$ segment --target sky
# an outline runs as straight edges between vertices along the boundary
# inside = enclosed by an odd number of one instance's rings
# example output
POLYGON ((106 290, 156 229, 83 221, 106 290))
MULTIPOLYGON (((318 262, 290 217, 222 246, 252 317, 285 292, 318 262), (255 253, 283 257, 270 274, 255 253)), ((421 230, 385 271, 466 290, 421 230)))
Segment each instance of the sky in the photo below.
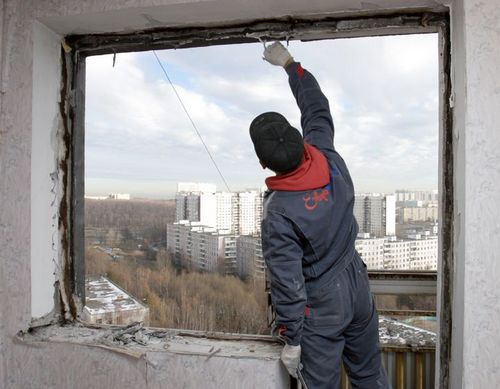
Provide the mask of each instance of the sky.
MULTIPOLYGON (((314 75, 329 100, 335 126, 335 147, 347 163, 357 192, 379 192, 390 193, 397 189, 436 189, 438 175, 438 42, 436 34, 341 39, 310 42, 291 41, 288 48, 293 57, 314 75)), ((226 189, 221 179, 152 52, 117 53, 114 68, 112 55, 88 57, 86 66, 85 181, 87 195, 105 195, 111 193, 129 193, 134 197, 161 199, 173 198, 178 182, 214 182, 220 192, 226 189)), ((283 69, 269 64, 262 59, 263 43, 254 43, 188 49, 166 50, 156 52, 232 191, 262 187, 265 177, 272 175, 270 171, 261 169, 248 134, 249 124, 256 115, 267 111, 276 111, 285 115, 293 126, 300 129, 300 113, 288 85, 287 75, 283 69)))

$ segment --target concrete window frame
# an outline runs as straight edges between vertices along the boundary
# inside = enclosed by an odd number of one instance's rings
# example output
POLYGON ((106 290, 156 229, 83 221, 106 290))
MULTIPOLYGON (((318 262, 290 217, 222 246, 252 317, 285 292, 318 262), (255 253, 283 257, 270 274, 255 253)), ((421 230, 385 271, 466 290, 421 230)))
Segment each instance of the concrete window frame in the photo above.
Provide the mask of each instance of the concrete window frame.
POLYGON ((65 147, 59 158, 59 171, 57 179, 60 184, 60 201, 58 205, 58 227, 60 240, 59 257, 61 272, 55 288, 56 314, 66 322, 76 320, 85 300, 84 225, 83 211, 84 187, 84 126, 85 104, 85 58, 92 55, 157 49, 180 48, 254 42, 259 38, 270 40, 314 40, 391 35, 437 33, 439 37, 439 172, 440 216, 438 275, 438 299, 440 330, 437 357, 439 368, 439 387, 449 388, 449 362, 451 358, 452 305, 453 235, 454 188, 453 183, 453 139, 450 36, 449 17, 448 12, 425 12, 415 11, 368 16, 291 18, 272 20, 261 20, 248 23, 204 27, 160 28, 122 33, 95 34, 65 36, 61 51, 61 85, 59 106, 60 122, 60 138, 65 147))

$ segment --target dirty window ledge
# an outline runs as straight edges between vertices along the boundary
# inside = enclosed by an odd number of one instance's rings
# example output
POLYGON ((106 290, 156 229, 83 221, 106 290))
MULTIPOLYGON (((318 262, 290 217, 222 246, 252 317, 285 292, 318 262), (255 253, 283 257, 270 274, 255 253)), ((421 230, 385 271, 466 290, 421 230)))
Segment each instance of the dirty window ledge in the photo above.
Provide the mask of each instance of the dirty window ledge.
POLYGON ((67 325, 50 324, 31 328, 25 331, 20 331, 17 336, 18 340, 27 344, 54 343, 64 343, 103 348, 130 356, 140 358, 149 352, 166 352, 178 354, 205 356, 209 358, 215 356, 222 357, 279 360, 282 346, 269 335, 253 335, 157 328, 143 326, 139 323, 134 323, 128 326, 92 325, 77 322, 67 325))

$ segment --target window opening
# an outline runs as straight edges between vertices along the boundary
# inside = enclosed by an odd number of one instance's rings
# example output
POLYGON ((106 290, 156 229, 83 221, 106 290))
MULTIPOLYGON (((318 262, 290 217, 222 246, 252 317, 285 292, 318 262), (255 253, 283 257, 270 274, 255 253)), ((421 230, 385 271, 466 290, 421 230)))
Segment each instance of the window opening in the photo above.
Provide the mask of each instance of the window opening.
MULTIPOLYGON (((441 100, 440 113, 443 116, 439 118, 443 129, 441 149, 441 153, 443 163, 441 172, 446 192, 440 195, 442 200, 441 203, 445 205, 444 209, 440 212, 445 216, 444 221, 445 227, 440 226, 440 230, 444 232, 444 240, 441 245, 443 252, 443 267, 444 271, 441 292, 444 308, 441 314, 441 328, 445 328, 445 334, 441 334, 442 338, 441 347, 441 364, 442 368, 440 381, 445 383, 448 372, 447 371, 446 356, 449 352, 448 335, 447 329, 451 328, 449 320, 451 307, 449 297, 451 292, 447 286, 449 282, 448 270, 451 268, 452 262, 451 252, 452 248, 451 241, 451 221, 450 217, 452 208, 451 173, 451 165, 447 162, 451 157, 451 125, 449 111, 448 100, 441 100)), ((449 74, 448 76, 449 66, 447 48, 447 24, 446 17, 441 15, 413 15, 408 16, 398 17, 395 19, 387 18, 393 21, 391 22, 385 21, 380 23, 375 19, 370 22, 355 19, 347 21, 345 25, 340 22, 331 22, 335 26, 334 30, 335 34, 344 29, 344 32, 340 32, 340 37, 342 34, 349 35, 349 31, 361 31, 369 25, 373 26, 377 26, 382 29, 391 23, 403 25, 408 22, 407 26, 411 31, 411 27, 417 30, 424 25, 424 30, 430 25, 435 26, 429 30, 438 30, 445 35, 440 37, 439 44, 441 56, 444 52, 444 63, 441 64, 442 68, 439 70, 444 70, 445 74, 443 77, 441 73, 440 83, 442 83, 439 95, 441 98, 449 95, 449 74)), ((134 47, 143 50, 145 46, 157 49, 163 44, 170 47, 181 47, 196 46, 202 43, 204 38, 200 38, 194 39, 187 44, 179 38, 174 45, 162 43, 157 44, 153 43, 147 44, 141 47, 141 42, 145 42, 140 34, 127 41, 125 39, 122 44, 120 40, 113 37, 104 36, 101 40, 98 36, 94 42, 92 38, 85 37, 81 38, 77 37, 68 40, 76 49, 85 54, 82 56, 77 55, 73 58, 80 58, 82 60, 90 54, 100 54, 108 52, 115 46, 120 46, 122 51, 132 51, 134 47)), ((220 39, 220 43, 245 42, 254 37, 266 35, 258 33, 245 33, 245 38, 241 34, 241 29, 236 34, 233 30, 229 29, 226 42, 224 42, 224 29, 216 29, 213 36, 217 36, 214 40, 220 39)), ((175 36, 176 32, 168 32, 159 32, 156 36, 154 32, 151 36, 155 36, 156 40, 159 36, 158 42, 167 42, 175 36)), ((308 24, 305 30, 312 31, 317 30, 321 32, 316 36, 322 38, 329 34, 320 28, 325 27, 321 22, 312 27, 308 24)), ((81 183, 78 182, 78 174, 84 170, 75 170, 76 188, 74 195, 83 194, 81 183)), ((400 280, 404 280, 406 276, 395 271, 383 274, 383 277, 394 277, 400 280)), ((119 247, 111 247, 112 259, 117 260, 121 254, 119 247)), ((276 38, 285 35, 278 29, 270 33, 271 30, 267 30, 267 36, 276 38)), ((296 24, 297 31, 301 30, 301 32, 296 34, 295 38, 301 39, 300 36, 304 37, 303 25, 300 22, 296 24)), ((76 128, 83 128, 81 118, 83 118, 83 112, 76 115, 76 128)), ((76 268, 77 285, 81 285, 78 280, 81 280, 81 270, 76 268)), ((117 191, 107 193, 104 195, 108 198, 110 193, 115 193, 115 199, 121 198, 117 191)), ((339 120, 334 118, 337 129, 337 134, 339 131, 339 120)), ((317 75, 313 64, 312 66, 305 65, 317 75)), ((385 215, 387 218, 387 203, 380 208, 386 211, 385 215)), ((430 255, 422 255, 421 262, 430 257, 430 255)), ((77 216, 82 209, 77 206, 75 210, 77 216)), ((396 251, 405 253, 405 248, 401 247, 396 251)), ((79 65, 79 69, 85 69, 80 60, 79 65)), ((83 86, 81 78, 76 77, 77 81, 83 86)), ((119 62, 122 55, 117 55, 117 64, 119 62)), ((79 252, 74 252, 75 258, 79 256, 79 252)), ((142 301, 144 306, 148 308, 148 304, 142 301)), ((304 58, 300 57, 299 60, 306 62, 304 58)), ((172 217, 172 210, 169 210, 170 217, 172 217)), ((75 265, 78 267, 80 262, 78 260, 75 265)), ((253 25, 257 31, 260 28, 253 25)), ((134 277, 138 277, 138 272, 136 272, 134 277)), ((367 210, 362 213, 366 216, 367 210)), ((327 91, 328 97, 332 96, 327 91)), ((90 181, 86 180, 86 186, 90 181)), ((292 41, 291 44, 299 43, 292 41)), ((223 265, 218 268, 225 268, 223 265)), ((86 100, 88 105, 90 100, 86 100)), ((78 242, 73 245, 78 246, 78 242)), ((408 215, 407 220, 411 219, 408 215)), ((147 32, 144 36, 147 38, 147 32)), ((126 202, 131 200, 122 200, 126 202)), ((433 276, 435 282, 435 273, 433 276)), ((411 231, 417 233, 419 231, 411 231)), ((405 33, 409 32, 406 29, 405 33)), ((79 159, 77 154, 76 159, 79 159)), ((172 207, 172 202, 169 203, 172 207)), ((196 285, 196 282, 191 284, 196 285)), ((413 150, 417 152, 420 150, 413 150)), ((157 213, 153 211, 151 213, 157 213)), ((225 249, 225 252, 229 251, 225 249)), ((192 33, 192 31, 187 34, 192 33)), ((175 210, 173 213, 175 215, 175 210)), ((78 231, 76 235, 78 236, 78 231)), ((76 241, 78 241, 77 236, 76 241)), ((88 62, 87 67, 88 70, 88 62)))
MULTIPOLYGON (((274 110, 284 112, 296 127, 300 127, 299 112, 288 88, 286 74, 260 60, 262 45, 256 43, 190 49, 113 55, 114 65, 109 56, 88 58, 87 69, 87 208, 86 229, 88 272, 121 285, 149 309, 152 325, 212 331, 266 333, 265 300, 256 288, 262 288, 265 266, 259 242, 263 177, 248 136, 248 124, 259 111, 274 110), (236 190, 232 192, 215 159, 220 160, 236 190), (142 178, 148 179, 156 192, 149 192, 142 178), (245 327, 257 317, 262 322, 245 327), (241 179, 241 168, 248 173, 241 179), (165 68, 172 67, 171 77, 165 68)), ((355 214, 361 230, 355 246, 370 270, 403 271, 421 270, 435 271, 437 267, 437 207, 438 75, 437 34, 425 34, 290 43, 290 50, 318 79, 326 95, 330 98, 336 129, 335 146, 347 162, 356 186, 355 214), (406 208, 425 214, 423 218, 405 219, 406 208)), ((435 312, 435 293, 429 295, 377 294, 379 308, 387 312, 435 312)), ((129 321, 142 318, 131 315, 129 321)))

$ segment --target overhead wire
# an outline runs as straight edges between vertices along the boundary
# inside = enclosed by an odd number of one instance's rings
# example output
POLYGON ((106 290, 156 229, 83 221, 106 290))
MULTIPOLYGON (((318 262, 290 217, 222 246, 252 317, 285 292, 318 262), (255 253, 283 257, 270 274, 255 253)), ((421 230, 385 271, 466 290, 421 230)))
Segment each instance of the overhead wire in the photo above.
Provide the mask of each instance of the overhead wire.
POLYGON ((185 113, 191 123, 191 124, 202 143, 205 149, 217 171, 221 178, 228 191, 228 192, 232 192, 231 191, 228 184, 217 164, 209 149, 199 131, 196 125, 188 111, 186 107, 175 86, 171 80, 165 68, 154 50, 152 51, 166 78, 170 84, 185 113))

